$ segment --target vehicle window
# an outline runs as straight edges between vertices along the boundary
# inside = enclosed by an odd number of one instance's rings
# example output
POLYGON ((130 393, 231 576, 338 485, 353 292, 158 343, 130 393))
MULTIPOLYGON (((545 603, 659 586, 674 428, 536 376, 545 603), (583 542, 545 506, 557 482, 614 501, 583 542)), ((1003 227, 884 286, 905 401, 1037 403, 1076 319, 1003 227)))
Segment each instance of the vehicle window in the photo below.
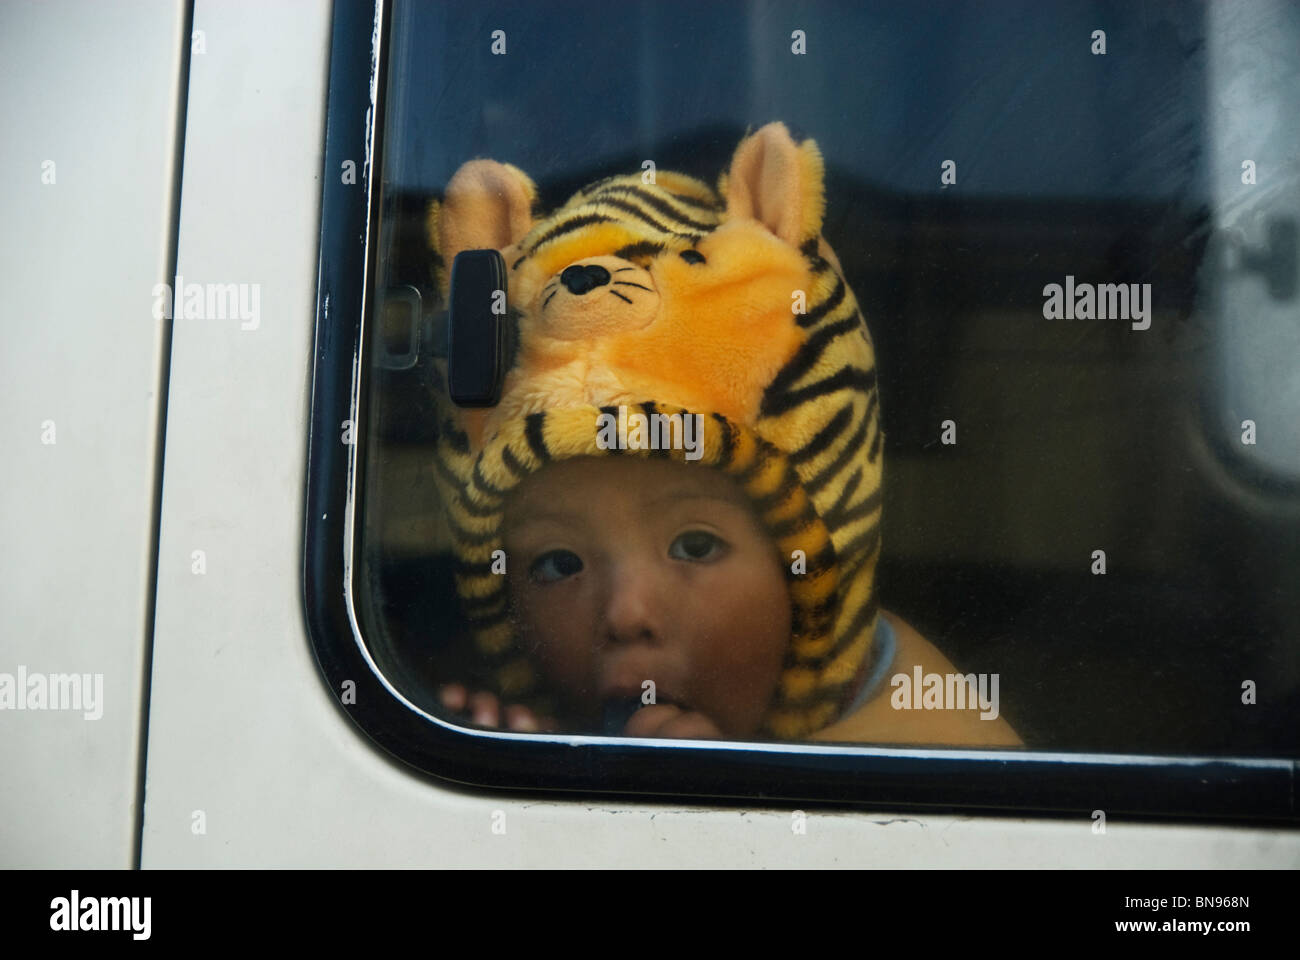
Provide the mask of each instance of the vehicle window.
POLYGON ((366 345, 358 617, 382 669, 412 701, 466 726, 665 739, 775 740, 1294 758, 1300 742, 1300 329, 1296 281, 1300 178, 1300 9, 1271 3, 1209 4, 630 3, 598 14, 588 3, 393 4, 385 82, 377 272, 366 345))

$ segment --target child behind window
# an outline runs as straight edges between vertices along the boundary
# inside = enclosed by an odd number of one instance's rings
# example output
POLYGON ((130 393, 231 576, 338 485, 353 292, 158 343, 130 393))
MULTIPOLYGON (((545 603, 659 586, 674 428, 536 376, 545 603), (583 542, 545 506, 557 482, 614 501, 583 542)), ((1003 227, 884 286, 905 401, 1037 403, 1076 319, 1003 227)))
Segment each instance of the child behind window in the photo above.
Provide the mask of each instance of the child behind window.
POLYGON ((824 205, 821 155, 811 140, 797 146, 782 124, 771 124, 742 141, 716 192, 696 179, 661 171, 653 184, 634 174, 593 183, 547 219, 535 220, 536 189, 519 169, 492 161, 474 160, 460 169, 430 216, 430 232, 445 269, 460 250, 496 248, 507 264, 510 306, 518 318, 518 350, 495 408, 466 412, 446 406, 436 467, 460 562, 458 588, 487 670, 483 690, 455 683, 443 689, 443 704, 485 726, 660 737, 827 739, 864 742, 1014 745, 1020 741, 994 710, 914 709, 903 701, 898 676, 956 673, 951 664, 904 622, 880 609, 874 581, 880 550, 882 447, 874 355, 862 315, 821 232, 824 205))

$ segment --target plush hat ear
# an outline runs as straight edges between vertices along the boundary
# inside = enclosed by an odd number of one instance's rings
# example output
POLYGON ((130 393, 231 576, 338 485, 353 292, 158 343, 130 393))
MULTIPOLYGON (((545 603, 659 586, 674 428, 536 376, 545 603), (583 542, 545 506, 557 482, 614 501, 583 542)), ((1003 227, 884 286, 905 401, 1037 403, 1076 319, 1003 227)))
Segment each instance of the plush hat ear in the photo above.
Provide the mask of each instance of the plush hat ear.
POLYGON ((460 251, 475 249, 490 249, 504 250, 520 240, 533 226, 532 209, 537 197, 536 187, 528 176, 512 165, 486 159, 476 159, 462 165, 449 182, 442 203, 435 201, 430 205, 427 224, 430 240, 442 260, 443 268, 440 272, 445 287, 452 262, 460 251))
POLYGON ((772 122, 741 141, 734 155, 729 170, 720 177, 718 191, 726 200, 726 220, 741 217, 757 220, 778 237, 795 247, 820 234, 824 213, 824 164, 819 148, 811 138, 796 146, 783 122, 772 122))

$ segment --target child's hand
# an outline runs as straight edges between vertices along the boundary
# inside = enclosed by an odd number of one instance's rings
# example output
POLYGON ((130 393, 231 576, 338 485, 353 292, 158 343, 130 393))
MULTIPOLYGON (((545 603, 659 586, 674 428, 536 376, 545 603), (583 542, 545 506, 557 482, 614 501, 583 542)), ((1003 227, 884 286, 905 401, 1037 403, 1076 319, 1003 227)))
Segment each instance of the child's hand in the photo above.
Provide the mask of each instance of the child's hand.
POLYGON ((517 732, 553 731, 556 725, 551 718, 537 718, 531 709, 522 705, 507 705, 503 710, 496 695, 483 691, 469 692, 465 686, 458 684, 447 684, 440 688, 440 699, 444 707, 453 713, 467 716, 470 722, 480 726, 500 728, 504 724, 507 729, 517 732))
POLYGON ((724 739, 723 734, 710 718, 700 712, 684 710, 673 704, 664 703, 646 706, 634 713, 624 728, 623 735, 637 737, 724 739))

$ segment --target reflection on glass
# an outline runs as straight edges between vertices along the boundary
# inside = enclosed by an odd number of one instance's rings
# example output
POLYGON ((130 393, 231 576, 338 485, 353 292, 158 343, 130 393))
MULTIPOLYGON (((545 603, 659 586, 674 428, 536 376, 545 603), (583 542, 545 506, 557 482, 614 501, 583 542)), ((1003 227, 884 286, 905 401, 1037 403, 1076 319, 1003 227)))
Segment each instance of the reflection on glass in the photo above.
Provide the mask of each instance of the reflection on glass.
MULTIPOLYGON (((1207 66, 1203 6, 1172 7, 1158 20, 1112 10, 1107 42, 1142 47, 1142 58, 1100 53, 1088 7, 931 15, 900 5, 819 5, 801 19, 807 52, 793 52, 786 26, 743 5, 642 8, 637 45, 616 44, 583 18, 542 17, 525 4, 492 8, 509 27, 504 57, 439 8, 396 5, 385 138, 379 318, 371 338, 361 537, 363 626, 380 664, 420 704, 462 722, 513 730, 657 737, 1288 755, 1297 752, 1299 479, 1281 474, 1297 429, 1289 390, 1242 392, 1243 358, 1270 355, 1269 382, 1287 383, 1284 315, 1295 316, 1294 247, 1295 217, 1297 133, 1264 144, 1288 190, 1238 196, 1207 177, 1226 166, 1213 85, 1233 84, 1231 56, 1207 66), (501 391, 490 407, 459 407, 448 394, 452 294, 501 329, 501 391), (504 283, 450 288, 455 256, 479 249, 502 255, 504 283), (1237 203, 1263 204, 1259 237, 1219 237, 1219 225, 1237 203), (1268 245, 1268 269, 1253 280, 1229 254, 1268 245), (1229 350, 1222 332, 1237 303, 1253 303, 1257 324, 1236 323, 1229 350)), ((1263 2, 1248 11, 1273 31, 1300 40, 1300 20, 1263 2)), ((1289 80, 1250 68, 1254 89, 1286 98, 1289 80)))

